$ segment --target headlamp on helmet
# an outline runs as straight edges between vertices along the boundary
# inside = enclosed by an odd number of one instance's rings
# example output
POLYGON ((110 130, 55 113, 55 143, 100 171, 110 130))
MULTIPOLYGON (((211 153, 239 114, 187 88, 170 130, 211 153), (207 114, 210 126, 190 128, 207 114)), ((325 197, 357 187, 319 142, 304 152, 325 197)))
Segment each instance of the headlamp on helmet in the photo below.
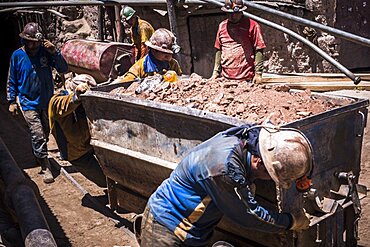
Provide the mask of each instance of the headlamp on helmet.
POLYGON ((153 34, 149 40, 145 42, 146 45, 152 49, 162 52, 171 54, 180 52, 180 47, 176 42, 176 38, 172 32, 164 28, 158 28, 153 34))
POLYGON ((223 11, 229 13, 236 13, 244 11, 247 9, 247 6, 244 6, 244 4, 242 0, 225 0, 225 4, 224 5, 221 9, 223 11))
POLYGON ((31 41, 35 41, 35 42, 44 40, 43 39, 43 37, 42 30, 38 23, 32 22, 26 24, 23 30, 19 35, 22 39, 31 41))

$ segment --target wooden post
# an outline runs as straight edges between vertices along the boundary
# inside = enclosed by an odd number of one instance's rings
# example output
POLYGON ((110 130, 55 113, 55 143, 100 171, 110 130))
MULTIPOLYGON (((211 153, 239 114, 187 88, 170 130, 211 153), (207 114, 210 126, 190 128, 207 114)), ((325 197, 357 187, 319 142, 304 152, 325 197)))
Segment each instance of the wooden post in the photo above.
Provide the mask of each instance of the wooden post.
POLYGON ((103 41, 104 39, 104 12, 105 14, 104 10, 104 7, 102 6, 98 6, 98 40, 103 41))
POLYGON ((106 8, 106 12, 109 20, 111 24, 109 27, 109 32, 110 32, 112 36, 112 40, 116 42, 118 42, 117 28, 116 27, 115 23, 116 19, 115 10, 114 6, 107 6, 106 8))
POLYGON ((123 40, 123 31, 124 33, 122 22, 121 24, 120 11, 121 7, 119 6, 114 6, 115 12, 115 23, 117 39, 118 42, 122 42, 123 40))

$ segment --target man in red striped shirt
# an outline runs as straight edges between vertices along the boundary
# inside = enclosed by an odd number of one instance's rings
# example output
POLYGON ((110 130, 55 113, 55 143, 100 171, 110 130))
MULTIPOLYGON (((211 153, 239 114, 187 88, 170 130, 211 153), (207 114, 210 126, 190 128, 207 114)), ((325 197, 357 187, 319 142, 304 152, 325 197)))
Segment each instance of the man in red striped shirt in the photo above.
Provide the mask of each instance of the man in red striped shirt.
POLYGON ((242 0, 225 0, 225 5, 220 9, 227 13, 228 18, 220 23, 215 42, 215 47, 217 50, 215 58, 215 65, 212 78, 224 77, 230 79, 241 80, 256 83, 261 83, 262 79, 263 63, 263 50, 266 46, 264 42, 261 29, 258 23, 255 21, 243 16, 243 12, 247 7, 244 5, 242 0))

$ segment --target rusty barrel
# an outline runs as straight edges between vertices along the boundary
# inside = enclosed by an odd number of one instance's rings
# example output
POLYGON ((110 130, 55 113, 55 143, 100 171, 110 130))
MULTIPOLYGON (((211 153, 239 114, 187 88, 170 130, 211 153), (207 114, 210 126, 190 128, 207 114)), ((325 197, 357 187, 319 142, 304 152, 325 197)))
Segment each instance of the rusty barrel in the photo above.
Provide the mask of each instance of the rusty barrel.
POLYGON ((84 73, 92 75, 98 83, 106 81, 111 78, 114 79, 128 70, 134 62, 134 52, 133 45, 125 43, 111 42, 110 43, 90 40, 74 39, 66 42, 62 47, 61 52, 69 66, 69 71, 74 72, 79 74, 84 73))

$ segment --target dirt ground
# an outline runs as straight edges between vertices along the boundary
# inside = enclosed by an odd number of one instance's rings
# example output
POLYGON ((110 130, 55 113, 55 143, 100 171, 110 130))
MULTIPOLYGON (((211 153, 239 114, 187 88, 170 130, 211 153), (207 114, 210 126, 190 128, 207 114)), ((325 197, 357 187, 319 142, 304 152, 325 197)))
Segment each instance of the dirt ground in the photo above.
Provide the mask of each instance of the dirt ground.
MULTIPOLYGON (((361 170, 359 179, 359 183, 366 186, 368 189, 368 196, 364 198, 361 202, 362 208, 362 214, 361 218, 359 222, 359 238, 358 245, 366 247, 370 246, 370 237, 369 239, 370 231, 370 196, 369 192, 370 184, 370 116, 368 116, 365 131, 364 129, 364 134, 362 150, 361 163, 361 170)), ((362 91, 345 90, 341 91, 332 92, 330 94, 343 95, 360 98, 370 99, 370 91, 362 91)))
POLYGON ((4 101, 5 95, 1 95, 0 104, 0 136, 3 140, 19 166, 24 170, 25 176, 30 178, 38 186, 39 192, 39 203, 41 207, 52 233, 59 247, 89 247, 93 246, 97 247, 130 246, 134 247, 138 246, 134 235, 130 229, 132 229, 132 221, 134 214, 127 213, 123 212, 119 215, 111 211, 106 206, 108 203, 106 192, 106 188, 99 187, 93 182, 89 180, 80 172, 65 161, 61 161, 58 157, 58 152, 52 137, 48 144, 50 150, 50 160, 53 166, 53 174, 56 179, 54 183, 46 184, 42 183, 42 177, 39 173, 41 167, 37 167, 32 155, 31 149, 30 136, 23 118, 19 116, 14 117, 9 115, 7 109, 7 105, 4 101), (59 171, 61 167, 70 174, 72 178, 86 190, 84 193, 79 189, 59 171))
MULTIPOLYGON (((69 163, 58 160, 58 153, 52 140, 49 144, 51 151, 51 160, 53 164, 53 172, 56 179, 55 183, 49 184, 43 184, 41 177, 38 173, 40 167, 35 167, 31 152, 29 135, 24 122, 20 117, 14 118, 7 113, 7 104, 3 102, 4 97, 1 97, 0 106, 0 135, 12 153, 17 162, 24 170, 26 175, 30 177, 38 186, 40 193, 39 201, 41 206, 58 246, 73 246, 77 247, 98 246, 106 247, 119 246, 137 246, 132 231, 131 233, 133 214, 122 212, 118 214, 113 213, 104 206, 109 203, 106 194, 106 189, 98 186, 94 183, 90 181, 77 170, 71 167, 69 163), (61 166, 80 184, 84 187, 89 194, 83 193, 66 178, 62 173, 58 172, 61 166)), ((370 199, 369 197, 362 200, 362 217, 359 223, 359 246, 370 246, 370 240, 368 237, 370 233, 370 199)), ((370 187, 370 152, 368 151, 370 147, 370 133, 367 127, 365 131, 362 154, 362 169, 360 179, 360 183, 370 187)), ((341 94, 351 94, 357 97, 361 97, 370 98, 370 92, 362 92, 348 91, 341 94)), ((369 118, 366 126, 370 126, 369 118)), ((304 95, 311 95, 307 91, 304 95)), ((299 111, 307 111, 305 108, 299 111)))

